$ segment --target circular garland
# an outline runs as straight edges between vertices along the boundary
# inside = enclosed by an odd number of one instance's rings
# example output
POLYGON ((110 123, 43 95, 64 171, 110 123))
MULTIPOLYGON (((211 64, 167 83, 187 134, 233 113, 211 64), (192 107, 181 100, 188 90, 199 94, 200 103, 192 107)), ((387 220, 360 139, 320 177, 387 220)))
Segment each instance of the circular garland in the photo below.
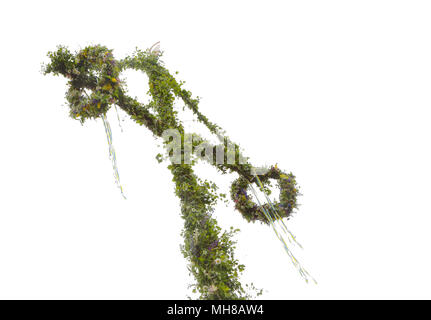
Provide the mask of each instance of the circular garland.
MULTIPOLYGON (((62 75, 69 79, 66 96, 70 109, 70 116, 83 122, 88 119, 103 118, 112 105, 118 106, 140 125, 144 125, 157 137, 162 137, 164 130, 175 129, 179 131, 184 142, 185 131, 173 107, 176 98, 180 99, 211 132, 219 136, 223 133, 222 129, 208 120, 198 109, 199 99, 193 98, 191 92, 182 88, 184 82, 178 82, 161 63, 159 52, 137 50, 133 55, 120 60, 114 59, 112 51, 100 45, 86 47, 73 55, 66 47, 60 46, 56 51, 47 53, 51 62, 43 67, 44 74, 62 75), (149 79, 149 93, 151 101, 145 105, 127 95, 126 87, 120 77, 121 72, 128 68, 145 72, 149 79)), ((184 227, 181 233, 184 238, 184 243, 181 247, 182 254, 189 262, 188 270, 196 278, 196 283, 192 284, 193 292, 200 292, 200 299, 248 299, 252 295, 240 284, 239 277, 245 268, 234 256, 235 243, 232 239, 238 228, 223 232, 211 214, 217 201, 225 198, 225 194, 217 192, 217 186, 210 181, 202 180, 195 175, 192 167, 196 163, 194 159, 191 164, 179 163, 170 163, 168 167, 172 173, 175 186, 175 193, 181 201, 181 214, 184 221, 184 227)), ((251 183, 259 179, 263 187, 269 191, 270 179, 276 179, 280 190, 279 202, 275 204, 279 219, 290 216, 297 205, 298 189, 294 175, 284 173, 275 166, 259 178, 254 174, 252 165, 241 155, 239 146, 235 144, 234 155, 236 160, 242 157, 246 162, 230 164, 216 164, 210 161, 222 174, 236 172, 240 177, 231 184, 231 198, 235 203, 235 207, 247 221, 259 221, 266 224, 271 223, 266 219, 263 211, 269 209, 269 204, 259 206, 251 200, 247 190, 251 183)), ((159 153, 156 157, 161 163, 164 157, 159 153)), ((226 144, 212 147, 213 148, 223 147, 227 150, 226 144)), ((256 290, 252 283, 249 289, 256 290)), ((195 152, 196 144, 191 151, 195 152)))
MULTIPOLYGON (((242 176, 241 176, 231 184, 231 198, 235 203, 235 207, 242 215, 249 222, 259 221, 268 224, 268 218, 264 215, 264 211, 269 211, 274 206, 278 214, 278 218, 289 218, 292 213, 293 209, 297 208, 297 204, 296 200, 298 192, 298 188, 296 184, 295 176, 291 173, 287 174, 283 172, 274 165, 267 173, 259 177, 260 182, 265 186, 270 185, 270 179, 276 179, 280 190, 279 202, 275 201, 271 204, 266 202, 264 205, 257 205, 247 191, 251 183, 251 182, 242 176)), ((267 188, 266 193, 271 192, 267 188)))
POLYGON ((58 73, 60 72, 70 80, 68 84, 69 88, 66 94, 66 99, 69 103, 71 117, 78 119, 82 122, 89 118, 97 118, 106 113, 111 106, 118 101, 118 96, 120 88, 119 77, 120 69, 116 60, 113 57, 112 52, 113 51, 101 46, 83 48, 76 56, 71 55, 66 48, 60 47, 56 53, 52 53, 52 62, 46 69, 47 73, 51 72, 58 73), (91 91, 90 95, 86 91, 91 91))

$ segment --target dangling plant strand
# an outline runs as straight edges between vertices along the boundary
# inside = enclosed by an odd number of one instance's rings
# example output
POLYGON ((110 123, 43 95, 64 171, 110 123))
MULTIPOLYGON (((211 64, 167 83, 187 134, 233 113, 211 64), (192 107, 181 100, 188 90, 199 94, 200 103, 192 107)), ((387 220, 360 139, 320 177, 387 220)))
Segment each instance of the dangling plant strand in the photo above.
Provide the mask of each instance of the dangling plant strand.
POLYGON ((264 188, 263 184, 262 183, 257 175, 255 175, 255 179, 258 183, 259 186, 267 201, 270 205, 270 209, 269 211, 271 212, 273 216, 273 220, 278 223, 281 227, 281 228, 285 233, 288 237, 287 238, 289 242, 295 244, 302 249, 303 248, 301 244, 296 240, 296 238, 289 229, 288 229, 283 220, 278 213, 278 212, 264 188))
POLYGON ((288 230, 281 218, 278 214, 272 202, 262 184, 258 176, 254 176, 260 187, 261 192, 262 191, 270 205, 269 210, 263 206, 262 206, 257 194, 257 193, 252 184, 250 184, 253 193, 258 202, 261 206, 264 213, 266 217, 272 226, 273 230, 277 237, 282 243, 285 250, 292 262, 306 282, 308 283, 310 279, 317 284, 316 280, 304 269, 288 247, 283 235, 279 233, 277 229, 277 225, 285 232, 288 237, 289 242, 293 243, 297 245, 301 248, 303 247, 296 241, 296 237, 288 230))
POLYGON ((118 106, 114 105, 117 117, 119 127, 120 127, 121 132, 123 132, 123 128, 122 127, 120 118, 117 107, 118 106))
POLYGON ((102 114, 101 118, 102 118, 108 143, 109 149, 109 157, 112 162, 112 163, 114 174, 115 181, 118 188, 119 188, 124 199, 126 199, 125 195, 124 194, 123 189, 121 184, 117 166, 116 158, 116 154, 112 141, 112 133, 110 125, 106 117, 106 114, 102 114))

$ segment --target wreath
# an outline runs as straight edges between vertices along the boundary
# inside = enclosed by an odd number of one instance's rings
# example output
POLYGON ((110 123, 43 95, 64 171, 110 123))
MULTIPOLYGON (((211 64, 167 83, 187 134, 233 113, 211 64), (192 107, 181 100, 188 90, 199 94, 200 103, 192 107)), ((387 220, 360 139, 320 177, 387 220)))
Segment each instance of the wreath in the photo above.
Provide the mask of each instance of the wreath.
MULTIPOLYGON (((267 217, 266 212, 273 211, 277 212, 276 219, 288 218, 292 215, 293 210, 297 208, 297 204, 298 188, 295 177, 292 173, 287 174, 281 171, 277 166, 273 166, 266 174, 262 175, 258 178, 260 181, 256 181, 264 186, 264 190, 267 194, 271 193, 268 187, 270 184, 270 179, 275 179, 280 190, 279 201, 273 201, 263 204, 257 204, 252 198, 248 191, 252 182, 241 176, 231 184, 231 198, 235 203, 235 207, 249 223, 257 220, 268 225, 270 222, 267 217)), ((258 179, 255 176, 253 180, 258 179)))

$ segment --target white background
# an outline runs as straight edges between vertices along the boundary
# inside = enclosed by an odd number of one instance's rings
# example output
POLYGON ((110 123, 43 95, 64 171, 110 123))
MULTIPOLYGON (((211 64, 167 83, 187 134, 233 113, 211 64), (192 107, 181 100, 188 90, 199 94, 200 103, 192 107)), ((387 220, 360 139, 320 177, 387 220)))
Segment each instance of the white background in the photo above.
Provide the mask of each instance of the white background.
MULTIPOLYGON (((235 142, 239 142, 254 165, 273 164, 296 175, 303 194, 299 211, 287 224, 305 248, 299 255, 304 265, 318 281, 318 285, 306 285, 296 272, 270 228, 246 223, 231 205, 217 207, 216 216, 223 227, 240 227, 236 255, 246 266, 245 280, 265 289, 263 299, 330 299, 431 298, 430 219, 430 170, 431 6, 430 1, 20 1, 1 2, 0 23, 2 38, 0 81, 1 88, 0 271, 0 298, 75 299, 186 299, 188 279, 185 261, 180 253, 182 221, 169 170, 154 159, 160 150, 150 133, 120 113, 124 132, 120 131, 114 110, 109 114, 122 182, 128 199, 124 201, 114 183, 104 130, 100 119, 82 125, 69 117, 64 98, 67 83, 64 78, 40 75, 40 62, 47 62, 46 53, 62 43, 74 50, 99 43, 113 49, 117 59, 130 54, 136 46, 144 50, 160 40, 165 65, 182 79, 195 96, 202 96, 201 111, 226 130, 235 142)), ((144 74, 126 72, 130 93, 144 101, 147 86, 144 74)), ((220 176, 211 168, 205 166, 199 169, 200 177, 214 179, 226 192, 236 175, 220 176)))

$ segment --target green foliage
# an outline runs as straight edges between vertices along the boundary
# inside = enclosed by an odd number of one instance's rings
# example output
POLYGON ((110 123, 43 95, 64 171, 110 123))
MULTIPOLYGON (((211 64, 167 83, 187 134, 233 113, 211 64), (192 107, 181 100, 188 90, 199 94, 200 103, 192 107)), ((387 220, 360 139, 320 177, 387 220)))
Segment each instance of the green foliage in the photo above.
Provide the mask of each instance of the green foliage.
MULTIPOLYGON (((181 134, 183 142, 185 137, 184 129, 174 109, 174 100, 179 98, 212 133, 221 136, 222 129, 209 121, 198 109, 199 99, 193 98, 190 91, 183 89, 183 82, 178 82, 161 63, 159 55, 149 51, 136 50, 134 54, 121 60, 114 59, 112 51, 103 46, 96 45, 87 47, 74 54, 64 47, 59 46, 56 51, 47 53, 51 62, 43 68, 45 74, 63 75, 69 79, 66 97, 70 107, 70 116, 83 122, 89 118, 98 118, 105 114, 112 105, 117 105, 139 124, 147 127, 155 137, 161 137, 163 132, 168 129, 177 129, 181 134), (150 102, 145 105, 127 95, 126 85, 121 81, 120 73, 127 69, 139 70, 148 74, 150 102)), ((194 159, 192 164, 181 163, 177 164, 171 163, 168 167, 172 173, 175 186, 175 193, 181 201, 181 214, 184 221, 182 253, 189 262, 188 269, 196 281, 193 285, 193 292, 200 292, 200 299, 247 299, 252 297, 249 290, 256 290, 252 284, 246 292, 238 279, 245 268, 235 258, 234 253, 235 243, 232 239, 238 230, 222 231, 211 214, 217 201, 226 198, 225 194, 217 192, 217 187, 213 182, 200 180, 193 172, 194 159)), ((235 144, 234 157, 238 160, 231 164, 215 164, 209 160, 221 173, 236 173, 240 176, 231 186, 231 197, 236 203, 236 207, 248 221, 258 220, 267 224, 261 209, 249 199, 246 191, 249 184, 254 178, 251 165, 246 158, 241 155, 239 146, 235 144), (245 158, 245 163, 239 163, 239 157, 245 158)), ((288 217, 296 206, 297 188, 295 178, 292 174, 285 174, 273 167, 267 174, 261 177, 262 182, 268 186, 270 179, 276 179, 281 190, 278 205, 281 217, 288 217)), ((162 163, 169 155, 157 154, 156 159, 162 163)), ((225 143, 222 147, 227 152, 225 143)))
MULTIPOLYGON (((276 179, 280 190, 279 202, 274 202, 273 205, 277 210, 278 216, 280 218, 289 218, 293 210, 297 208, 297 202, 298 188, 295 177, 292 173, 287 174, 283 172, 274 165, 266 174, 260 176, 259 178, 264 187, 266 187, 265 192, 270 195, 270 179, 276 179)), ((269 222, 263 213, 263 209, 269 211, 271 204, 267 203, 261 207, 252 200, 247 191, 252 182, 241 176, 231 184, 231 197, 235 203, 235 207, 243 216, 248 222, 252 222, 259 221, 266 224, 269 222)))

